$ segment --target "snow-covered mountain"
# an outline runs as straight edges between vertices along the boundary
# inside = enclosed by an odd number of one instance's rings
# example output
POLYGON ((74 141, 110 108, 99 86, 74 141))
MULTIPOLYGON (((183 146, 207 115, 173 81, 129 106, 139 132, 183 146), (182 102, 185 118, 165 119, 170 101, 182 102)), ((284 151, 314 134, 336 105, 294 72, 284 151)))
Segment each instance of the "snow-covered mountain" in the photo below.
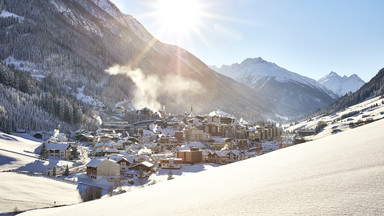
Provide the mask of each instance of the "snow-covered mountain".
POLYGON ((384 156, 383 134, 384 120, 380 120, 367 125, 321 139, 286 148, 260 156, 205 171, 129 192, 109 198, 69 206, 24 212, 20 215, 66 216, 71 214, 78 215, 160 215, 306 215, 384 215, 384 156))
POLYGON ((354 74, 350 76, 349 77, 345 75, 342 77, 337 74, 337 73, 332 71, 329 74, 318 80, 318 82, 326 87, 334 93, 340 97, 341 97, 348 93, 352 93, 356 91, 362 87, 365 83, 358 75, 354 74))
MULTIPOLYGON (((118 101, 130 100, 138 110, 146 106, 152 109, 166 108, 168 112, 177 113, 184 113, 192 104, 196 113, 206 113, 216 109, 220 109, 237 116, 258 119, 274 119, 274 112, 268 101, 264 101, 258 94, 249 87, 214 71, 198 58, 182 48, 172 45, 162 43, 155 38, 132 16, 124 14, 109 0, 33 0, 20 0, 16 1, 5 1, 5 10, 19 17, 0 17, 0 21, 5 28, 0 28, 0 35, 10 35, 6 37, 0 37, 0 59, 6 66, 30 72, 32 77, 36 77, 43 86, 66 95, 91 99, 81 101, 96 101, 108 106, 114 106, 118 101), (141 76, 145 79, 134 79, 141 76)), ((7 108, 7 112, 13 111, 7 108)))
POLYGON ((273 100, 277 110, 283 115, 288 116, 297 116, 312 112, 333 102, 337 97, 336 95, 315 80, 309 78, 290 71, 275 64, 267 61, 259 57, 260 58, 249 58, 245 60, 240 64, 236 63, 231 65, 224 65, 220 68, 213 66, 212 69, 222 74, 230 77, 249 86, 254 89, 266 98, 273 100))

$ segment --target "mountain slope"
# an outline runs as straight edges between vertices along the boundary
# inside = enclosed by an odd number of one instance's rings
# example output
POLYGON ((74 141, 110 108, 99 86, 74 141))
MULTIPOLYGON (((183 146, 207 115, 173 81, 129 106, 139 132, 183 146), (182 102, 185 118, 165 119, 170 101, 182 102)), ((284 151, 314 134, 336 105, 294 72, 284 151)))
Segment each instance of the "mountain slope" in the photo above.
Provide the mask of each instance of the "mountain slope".
POLYGON ((221 109, 236 115, 249 116, 259 118, 273 117, 273 112, 262 98, 248 87, 213 71, 197 58, 181 48, 161 43, 146 31, 140 23, 131 16, 122 14, 109 0, 53 0, 48 2, 43 0, 5 1, 6 10, 25 18, 23 21, 13 18, 0 18, 0 24, 5 27, 0 29, 0 60, 10 65, 15 65, 18 69, 30 71, 33 77, 49 77, 50 85, 59 91, 71 95, 76 95, 79 88, 85 87, 83 93, 112 107, 116 102, 128 99, 133 101, 138 108, 145 106, 156 109, 165 106, 168 112, 184 113, 192 104, 196 113, 209 111, 213 109, 221 109), (117 74, 105 73, 112 68, 118 69, 117 74), (153 95, 139 94, 143 92, 151 92, 153 95), (138 83, 135 77, 143 77, 138 83))
POLYGON ((368 99, 369 98, 380 96, 384 94, 384 68, 379 71, 377 75, 371 79, 368 83, 364 84, 359 90, 354 93, 353 94, 344 96, 328 107, 321 111, 323 113, 332 113, 362 102, 368 99))
POLYGON ((223 166, 199 173, 148 187, 109 198, 61 208, 54 208, 27 212, 21 215, 66 215, 70 214, 87 215, 232 215, 238 214, 247 215, 352 215, 356 214, 367 215, 380 215, 384 213, 384 160, 383 156, 384 150, 382 129, 384 125, 384 119, 352 130, 307 143, 290 147, 247 160, 223 166))
POLYGON ((348 77, 349 76, 344 76, 342 77, 337 74, 338 73, 332 72, 330 73, 324 77, 318 80, 319 83, 323 85, 334 93, 340 97, 344 96, 345 94, 350 93, 356 92, 359 88, 365 84, 365 82, 359 77, 355 74, 352 75, 348 77))
POLYGON ((289 71, 273 63, 265 61, 261 57, 252 59, 251 58, 244 60, 241 64, 236 63, 228 66, 224 65, 220 68, 212 67, 214 70, 219 72, 251 87, 257 91, 266 100, 273 101, 273 106, 281 115, 295 117, 312 112, 333 102, 337 96, 335 95, 323 86, 314 80, 289 71))

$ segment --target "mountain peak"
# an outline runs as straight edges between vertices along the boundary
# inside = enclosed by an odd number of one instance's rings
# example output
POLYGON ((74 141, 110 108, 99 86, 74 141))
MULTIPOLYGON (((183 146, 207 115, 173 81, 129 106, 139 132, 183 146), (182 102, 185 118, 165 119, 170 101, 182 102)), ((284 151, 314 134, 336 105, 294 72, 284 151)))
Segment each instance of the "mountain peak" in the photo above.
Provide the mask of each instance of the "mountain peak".
POLYGON ((241 64, 247 64, 262 63, 271 63, 265 60, 260 57, 256 57, 258 58, 248 58, 244 60, 241 64))
POLYGON ((354 74, 348 77, 347 75, 340 76, 335 72, 331 71, 329 74, 318 80, 318 82, 326 87, 337 95, 341 97, 350 92, 354 92, 358 90, 361 86, 365 84, 365 83, 358 75, 354 74))

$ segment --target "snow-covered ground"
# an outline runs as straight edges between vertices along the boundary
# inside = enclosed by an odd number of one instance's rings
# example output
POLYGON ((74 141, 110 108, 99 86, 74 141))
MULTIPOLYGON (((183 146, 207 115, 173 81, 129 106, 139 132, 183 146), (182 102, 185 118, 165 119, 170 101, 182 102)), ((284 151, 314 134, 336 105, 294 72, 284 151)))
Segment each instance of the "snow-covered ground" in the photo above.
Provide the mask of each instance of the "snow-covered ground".
POLYGON ((27 212, 21 215, 116 215, 268 215, 384 215, 384 132, 384 120, 380 120, 342 133, 283 149, 251 159, 215 168, 208 171, 168 181, 148 187, 112 197, 71 206, 39 210, 27 212))
POLYGON ((37 177, 14 173, 5 172, 0 174, 0 213, 13 212, 16 207, 20 211, 21 211, 54 206, 56 201, 56 205, 66 205, 80 202, 81 200, 76 185, 65 183, 47 178, 43 177, 37 177))
POLYGON ((384 112, 384 104, 381 103, 384 99, 380 99, 380 96, 379 96, 350 107, 342 111, 333 114, 328 116, 318 116, 301 122, 295 125, 289 127, 284 130, 287 131, 293 131, 299 129, 310 130, 310 129, 314 130, 316 127, 319 121, 325 121, 328 125, 319 134, 312 136, 305 137, 307 139, 319 139, 331 135, 334 130, 339 130, 340 132, 350 130, 349 123, 358 123, 358 121, 365 121, 371 118, 374 120, 384 118, 384 114, 380 114, 384 112), (353 116, 341 120, 337 120, 344 115, 352 112, 356 112, 359 111, 359 113, 353 116), (372 108, 370 107, 377 104, 378 106, 372 108))
POLYGON ((41 142, 34 141, 34 139, 27 134, 10 135, 0 132, 0 170, 9 170, 14 169, 26 171, 35 172, 45 173, 49 168, 53 168, 55 166, 59 168, 64 168, 68 164, 69 168, 74 163, 69 161, 61 160, 57 158, 50 157, 48 161, 43 161, 38 159, 38 154, 34 153, 35 149, 41 145, 41 142))

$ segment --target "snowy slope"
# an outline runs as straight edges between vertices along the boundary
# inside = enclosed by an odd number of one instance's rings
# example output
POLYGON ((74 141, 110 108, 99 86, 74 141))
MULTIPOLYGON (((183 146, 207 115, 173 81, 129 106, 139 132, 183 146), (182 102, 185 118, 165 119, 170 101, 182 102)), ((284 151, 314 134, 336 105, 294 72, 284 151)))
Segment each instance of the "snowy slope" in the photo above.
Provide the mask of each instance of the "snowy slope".
POLYGON ((0 132, 0 170, 16 169, 34 161, 37 159, 37 155, 33 153, 34 151, 41 143, 19 137, 18 136, 10 135, 0 132))
POLYGON ((115 4, 108 0, 90 0, 97 5, 106 12, 117 20, 122 24, 129 27, 137 36, 147 42, 154 38, 152 36, 133 16, 123 14, 116 6, 115 4))
POLYGON ((34 172, 45 173, 49 168, 58 167, 58 169, 63 168, 68 164, 70 168, 74 162, 62 160, 58 158, 51 157, 46 161, 42 161, 38 159, 38 154, 34 153, 35 149, 41 145, 41 142, 37 142, 32 140, 32 138, 28 138, 28 134, 23 134, 25 138, 19 136, 6 134, 0 131, 0 171, 13 169, 34 172))
POLYGON ((333 130, 337 130, 341 132, 345 131, 350 130, 349 124, 352 123, 356 124, 360 121, 365 121, 368 119, 378 120, 384 117, 383 112, 384 114, 384 106, 383 102, 384 100, 380 97, 376 97, 347 108, 341 111, 334 113, 330 115, 312 117, 314 118, 304 120, 295 125, 286 128, 285 131, 306 130, 314 130, 320 120, 328 124, 319 134, 312 136, 305 137, 307 139, 318 139, 332 135, 333 130), (339 120, 342 116, 354 112, 358 112, 355 115, 339 120))
POLYGON ((13 212, 16 206, 21 211, 54 206, 54 201, 56 201, 56 205, 72 204, 81 202, 76 186, 76 185, 65 183, 42 177, 35 177, 22 174, 12 173, 0 173, 0 213, 13 212))
POLYGON ((384 215, 384 151, 383 138, 384 119, 355 129, 318 140, 280 150, 258 157, 232 164, 216 168, 200 173, 173 180, 110 198, 66 207, 27 212, 23 215, 127 215, 274 215, 384 215))
POLYGON ((343 77, 339 76, 336 72, 332 72, 330 73, 324 77, 318 80, 318 82, 326 87, 334 93, 340 97, 344 96, 346 94, 351 92, 352 93, 356 91, 362 86, 366 83, 359 77, 355 74, 354 74, 350 76, 349 77, 344 75, 343 77))

